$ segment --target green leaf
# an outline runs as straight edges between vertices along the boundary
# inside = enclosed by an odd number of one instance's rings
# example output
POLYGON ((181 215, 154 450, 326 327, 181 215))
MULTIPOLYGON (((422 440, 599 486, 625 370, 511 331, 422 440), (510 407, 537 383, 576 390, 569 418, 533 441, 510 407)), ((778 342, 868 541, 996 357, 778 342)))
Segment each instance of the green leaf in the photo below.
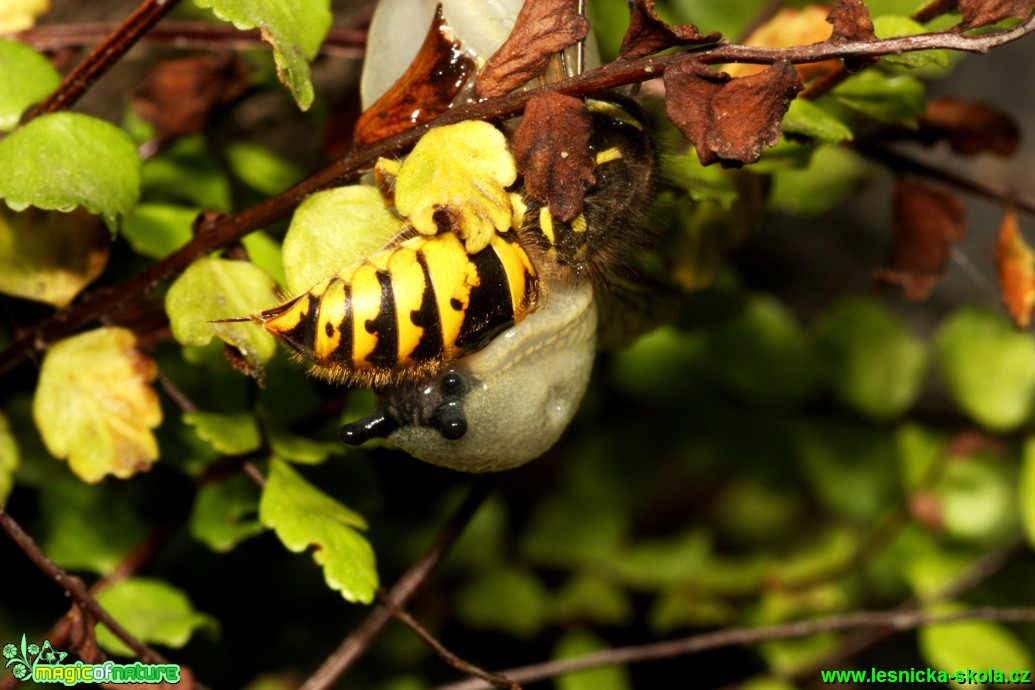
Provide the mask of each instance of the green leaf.
POLYGON ((634 613, 628 597, 622 589, 611 583, 594 576, 582 574, 576 575, 563 585, 552 605, 552 619, 559 621, 586 621, 601 625, 618 625, 628 623, 634 613))
POLYGON ((607 567, 609 573, 624 583, 637 588, 653 590, 695 581, 711 557, 711 541, 702 530, 688 530, 682 534, 664 539, 645 541, 614 551, 607 567))
POLYGON ((942 435, 913 423, 905 423, 895 431, 895 439, 900 466, 900 473, 903 489, 907 492, 913 492, 923 487, 934 479, 933 473, 935 466, 947 457, 947 439, 942 435))
POLYGON ((934 492, 939 508, 939 513, 946 533, 959 538, 989 543, 1012 536, 1016 529, 1018 508, 1014 502, 1016 498, 1015 477, 989 458, 974 456, 947 463, 934 492))
POLYGON ((733 606, 718 597, 711 596, 709 592, 699 592, 695 586, 688 587, 670 587, 661 591, 652 604, 648 614, 648 623, 651 630, 660 635, 668 634, 677 629, 689 627, 707 627, 728 625, 736 621, 736 613, 733 606))
POLYGON ((75 113, 55 113, 38 117, 0 141, 0 170, 18 170, 18 175, 9 174, 0 176, 0 195, 11 209, 19 211, 31 206, 47 210, 70 211, 79 205, 102 218, 111 231, 115 231, 120 216, 125 217, 137 201, 140 191, 140 162, 135 145, 123 131, 105 121, 75 113))
POLYGON ((40 546, 53 561, 65 569, 90 571, 102 575, 110 574, 146 534, 146 525, 131 507, 119 485, 105 484, 91 487, 67 475, 61 479, 47 483, 40 490, 41 514, 41 527, 40 546))
MULTIPOLYGON (((562 675, 555 682, 556 690, 628 690, 633 687, 625 666, 615 666, 611 665, 562 675)), ((557 660, 584 656, 607 648, 604 642, 590 632, 577 630, 567 633, 556 645, 553 656, 557 660)))
POLYGON ((733 391, 749 400, 773 404, 784 404, 800 399, 809 393, 816 379, 816 369, 810 346, 793 316, 781 302, 766 296, 756 296, 749 301, 742 312, 711 332, 708 348, 706 372, 733 391))
POLYGON ((144 162, 141 169, 142 185, 148 199, 169 202, 214 211, 230 212, 232 205, 230 187, 223 168, 215 162, 209 153, 204 139, 199 135, 177 139, 170 147, 144 162))
POLYGON ((319 441, 280 430, 270 430, 268 434, 271 447, 276 456, 295 463, 306 464, 318 464, 324 462, 330 455, 342 455, 344 450, 340 442, 319 441))
POLYGON ((927 362, 926 351, 923 342, 881 304, 873 300, 854 299, 840 302, 825 313, 815 327, 818 349, 831 375, 834 389, 841 401, 865 415, 879 421, 893 419, 907 410, 920 394, 927 362))
POLYGON ((95 217, 80 208, 68 213, 29 208, 17 213, 0 205, 0 292, 60 307, 68 305, 84 288, 101 274, 108 262, 110 241, 102 223, 95 217))
POLYGON ((876 514, 889 506, 895 496, 898 479, 894 444, 890 433, 870 425, 808 419, 801 424, 796 435, 797 458, 814 491, 828 509, 837 514, 848 515, 868 524, 876 514))
POLYGON ((821 142, 834 144, 853 139, 853 132, 849 126, 815 102, 803 99, 795 99, 791 103, 783 121, 783 131, 799 134, 816 139, 821 142))
POLYGON ((303 174, 294 164, 274 154, 267 149, 254 143, 241 141, 232 143, 226 150, 227 163, 236 175, 244 182, 257 191, 270 196, 280 193, 302 178, 303 174))
POLYGON ((200 438, 208 443, 217 451, 226 455, 242 455, 257 450, 261 445, 262 441, 258 424, 254 416, 247 412, 228 414, 211 412, 195 411, 184 413, 183 418, 184 423, 192 427, 200 438))
MULTIPOLYGON (((873 22, 875 35, 881 39, 925 33, 930 29, 908 17, 899 15, 885 15, 874 17, 873 22)), ((939 67, 949 67, 949 58, 946 50, 928 50, 907 52, 900 55, 890 55, 882 57, 883 63, 913 68, 935 65, 939 67)))
POLYGON ((68 460, 71 470, 84 481, 95 484, 109 474, 124 479, 146 470, 159 458, 157 442, 151 430, 161 424, 162 414, 158 399, 150 384, 158 374, 153 360, 135 349, 136 339, 132 332, 123 328, 100 328, 65 339, 52 346, 44 359, 33 404, 33 417, 49 452, 56 457, 68 460))
POLYGON ((199 7, 210 8, 221 19, 231 22, 239 29, 260 29, 263 39, 272 45, 279 78, 289 89, 301 109, 306 111, 312 103, 314 95, 308 64, 314 60, 331 24, 332 19, 328 0, 194 0, 199 7))
POLYGON ((323 568, 325 580, 332 589, 340 591, 345 599, 354 602, 370 603, 378 584, 373 552, 367 540, 357 530, 366 530, 366 522, 361 516, 320 491, 307 482, 285 462, 273 458, 270 464, 270 472, 261 498, 259 512, 261 524, 273 530, 289 550, 299 553, 313 546, 313 559, 323 568))
POLYGON ((570 495, 541 501, 535 508, 521 544, 521 551, 529 561, 538 565, 562 567, 591 566, 618 547, 626 531, 626 517, 617 506, 588 505, 583 501, 572 500, 570 495))
POLYGON ((941 327, 937 336, 936 345, 949 392, 960 407, 977 422, 995 431, 1002 432, 1016 428, 1030 416, 1035 388, 1035 342, 1030 333, 1016 331, 1006 317, 998 313, 972 307, 965 307, 952 314, 941 327))
POLYGON ((805 169, 778 169, 773 176, 773 184, 767 204, 770 208, 790 215, 817 215, 825 212, 837 203, 845 199, 870 181, 880 169, 856 153, 843 147, 822 144, 816 148, 805 169))
POLYGON ((482 571, 461 588, 455 601, 456 615, 467 624, 473 627, 504 632, 518 638, 528 639, 534 636, 545 624, 548 612, 548 593, 535 574, 512 565, 482 571))
MULTIPOLYGON (((978 672, 986 672, 990 669, 1005 670, 1031 668, 1033 659, 1020 640, 1001 624, 989 621, 973 620, 949 624, 926 626, 919 631, 919 644, 921 653, 931 667, 941 669, 952 675, 961 670, 972 669, 978 672)), ((938 612, 948 613, 959 609, 955 607, 938 607, 938 612)))
POLYGON ((737 199, 739 193, 725 171, 718 166, 702 166, 697 154, 674 154, 662 157, 662 164, 665 177, 686 190, 694 201, 713 201, 727 211, 737 199))
MULTIPOLYGON (((150 578, 132 577, 115 583, 101 591, 96 598, 98 603, 138 639, 145 643, 180 648, 186 644, 196 630, 204 629, 217 630, 219 625, 212 617, 196 611, 185 593, 165 582, 150 578)), ((98 644, 112 654, 132 657, 135 653, 101 624, 96 629, 98 644)))
POLYGON ((1024 443, 1020 478, 1018 484, 1018 501, 1020 508, 1022 526, 1030 544, 1035 544, 1035 439, 1030 438, 1024 443))
POLYGON ((137 253, 155 259, 163 258, 188 242, 192 236, 192 226, 199 213, 198 209, 163 203, 141 203, 136 206, 123 224, 122 235, 137 253))
POLYGON ((276 353, 276 344, 270 335, 254 323, 213 323, 212 320, 248 316, 269 307, 274 300, 275 283, 264 271, 248 262, 203 257, 192 264, 170 287, 166 295, 165 304, 174 336, 180 344, 200 346, 207 345, 214 335, 239 350, 255 371, 262 371, 262 366, 276 353))
POLYGON ((19 465, 19 449, 15 438, 11 430, 7 417, 0 411, 0 507, 5 504, 14 486, 14 474, 19 465))
POLYGON ((789 682, 766 676, 748 680, 740 685, 740 690, 798 690, 796 686, 789 682))
POLYGON ((47 59, 27 45, 17 41, 0 39, 0 131, 9 131, 16 126, 22 113, 31 105, 41 100, 60 84, 60 76, 47 59))
MULTIPOLYGON (((499 495, 492 495, 485 501, 466 527, 445 561, 442 567, 462 572, 469 572, 474 569, 501 563, 505 560, 505 551, 508 547, 507 510, 499 495)), ((459 505, 457 496, 453 496, 443 504, 443 515, 451 514, 459 505)), ((430 533, 426 538, 431 539, 430 533)))
POLYGON ((908 75, 886 75, 875 69, 868 69, 854 75, 833 90, 831 94, 837 101, 850 108, 884 123, 895 123, 916 126, 916 118, 923 114, 925 107, 925 90, 922 82, 908 75))
POLYGON ((248 234, 241 241, 251 262, 274 278, 279 286, 286 286, 286 278, 283 267, 283 263, 281 242, 273 238, 267 232, 259 230, 248 234))
POLYGON ((241 542, 261 532, 263 528, 258 519, 259 491, 254 482, 242 474, 236 474, 220 482, 204 484, 199 491, 191 514, 189 526, 191 535, 217 552, 228 552, 241 542))
POLYGON ((299 294, 332 275, 374 253, 380 249, 404 227, 403 221, 387 209, 379 192, 374 187, 357 185, 332 189, 314 194, 301 203, 293 217, 283 245, 283 258, 288 287, 291 294, 299 294))
POLYGON ((719 31, 729 38, 740 35, 749 22, 755 18, 765 5, 765 0, 747 0, 735 3, 716 3, 709 0, 674 0, 671 6, 676 16, 672 19, 677 23, 694 23, 703 32, 719 31))
POLYGON ((681 401, 685 399, 687 382, 699 378, 703 369, 707 342, 703 334, 689 334, 670 326, 663 326, 637 340, 632 346, 614 354, 612 375, 623 392, 642 402, 665 401, 681 401))

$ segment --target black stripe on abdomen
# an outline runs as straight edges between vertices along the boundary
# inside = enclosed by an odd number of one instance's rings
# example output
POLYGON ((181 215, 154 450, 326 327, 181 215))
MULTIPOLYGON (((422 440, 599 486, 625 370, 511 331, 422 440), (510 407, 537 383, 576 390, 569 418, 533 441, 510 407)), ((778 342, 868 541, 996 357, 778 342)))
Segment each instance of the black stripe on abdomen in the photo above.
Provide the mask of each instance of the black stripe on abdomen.
POLYGON ((410 320, 414 325, 423 329, 421 337, 417 345, 409 355, 412 360, 420 362, 434 359, 442 355, 444 350, 442 327, 440 314, 434 290, 434 286, 426 258, 422 252, 418 250, 415 256, 423 272, 424 286, 421 303, 419 309, 410 311, 410 320))
POLYGON ((381 289, 380 308, 377 316, 372 319, 367 320, 365 326, 368 332, 377 336, 377 342, 372 351, 367 355, 366 360, 376 368, 387 369, 397 369, 399 355, 398 350, 398 338, 394 292, 390 273, 378 270, 376 274, 381 289))
POLYGON ((514 324, 514 311, 510 293, 509 281, 504 266, 493 248, 489 246, 468 258, 476 269, 480 283, 471 290, 465 315, 457 340, 457 345, 465 350, 472 351, 483 347, 500 332, 514 324))

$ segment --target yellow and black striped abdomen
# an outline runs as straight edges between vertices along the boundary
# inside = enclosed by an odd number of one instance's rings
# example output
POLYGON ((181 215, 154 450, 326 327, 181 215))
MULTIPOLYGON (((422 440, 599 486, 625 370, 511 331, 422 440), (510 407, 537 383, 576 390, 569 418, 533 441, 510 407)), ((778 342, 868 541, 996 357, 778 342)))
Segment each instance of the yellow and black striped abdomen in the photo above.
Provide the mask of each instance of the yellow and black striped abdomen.
POLYGON ((432 236, 414 236, 389 247, 327 279, 300 296, 252 317, 281 342, 316 364, 316 374, 335 381, 381 386, 415 380, 435 371, 446 361, 479 349, 502 330, 520 321, 538 303, 539 281, 530 259, 512 233, 495 235, 488 248, 469 256, 459 238, 451 232, 432 236))

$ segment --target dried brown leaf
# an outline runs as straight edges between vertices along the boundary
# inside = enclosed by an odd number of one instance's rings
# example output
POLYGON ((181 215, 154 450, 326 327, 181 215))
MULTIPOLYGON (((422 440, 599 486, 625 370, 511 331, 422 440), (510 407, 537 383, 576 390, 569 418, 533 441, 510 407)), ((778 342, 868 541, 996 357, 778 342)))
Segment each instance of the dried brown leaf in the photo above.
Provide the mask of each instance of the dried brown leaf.
POLYGON ((355 128, 355 139, 358 144, 365 145, 400 133, 434 118, 447 110, 455 97, 467 82, 475 67, 474 61, 463 52, 462 47, 446 24, 440 4, 423 44, 407 70, 376 102, 360 115, 355 128))
POLYGON ((996 265, 1002 298, 1016 325, 1022 328, 1027 328, 1030 322, 1032 310, 1035 305, 1035 254, 1020 232, 1016 211, 1011 203, 1004 215, 996 248, 996 265))
MULTIPOLYGON (((877 39, 867 6, 860 0, 841 0, 841 3, 830 12, 826 20, 833 26, 831 41, 837 43, 848 41, 865 41, 877 39)), ((877 57, 844 57, 844 65, 850 72, 854 72, 878 61, 877 57)))
POLYGON ((860 0, 841 0, 840 4, 830 11, 826 19, 833 27, 831 40, 835 42, 854 41, 864 41, 876 39, 874 28, 867 6, 860 0))
POLYGON ((985 103, 964 101, 951 97, 928 102, 925 112, 920 119, 920 126, 914 136, 927 143, 946 138, 956 152, 966 155, 974 155, 987 150, 1001 156, 1011 156, 1016 150, 1020 141, 1020 129, 1012 117, 994 106, 985 103))
POLYGON ((653 0, 635 0, 629 27, 623 39, 620 50, 620 58, 633 59, 646 56, 674 46, 708 44, 720 40, 721 34, 717 32, 701 35, 696 26, 684 24, 676 27, 666 24, 655 13, 653 0))
POLYGON ((758 161, 765 146, 776 145, 781 132, 782 119, 794 97, 803 87, 800 77, 794 66, 787 62, 776 63, 763 72, 735 79, 724 73, 716 73, 701 63, 689 62, 667 69, 664 76, 666 91, 666 112, 669 118, 694 145, 703 166, 719 162, 725 167, 734 167, 758 161))
POLYGON ((902 286, 906 299, 923 300, 928 296, 944 272, 948 263, 952 244, 961 240, 966 234, 964 202, 955 195, 926 185, 901 180, 895 188, 892 243, 886 267, 877 271, 874 277, 879 283, 902 286))
POLYGON ((152 123, 162 138, 187 136, 200 132, 206 125, 213 110, 233 101, 243 94, 247 87, 248 72, 242 61, 232 54, 200 54, 157 62, 151 69, 146 82, 134 96, 133 103, 141 118, 152 123))
POLYGON ((577 0, 526 0, 517 18, 511 34, 498 51, 491 56, 481 71, 475 84, 476 95, 480 98, 491 98, 501 96, 521 86, 544 73, 551 56, 583 40, 589 34, 589 21, 578 13, 577 0))
POLYGON ((582 210, 585 191, 596 182, 593 172, 594 161, 589 149, 591 120, 584 103, 579 99, 556 93, 545 93, 532 98, 527 105, 524 117, 513 137, 512 148, 519 170, 523 173, 527 193, 536 201, 549 206, 552 215, 565 222, 573 220, 582 210))
POLYGON ((974 28, 996 23, 1009 18, 1025 19, 1031 14, 1035 0, 960 0, 959 7, 963 20, 962 25, 967 28, 974 28))

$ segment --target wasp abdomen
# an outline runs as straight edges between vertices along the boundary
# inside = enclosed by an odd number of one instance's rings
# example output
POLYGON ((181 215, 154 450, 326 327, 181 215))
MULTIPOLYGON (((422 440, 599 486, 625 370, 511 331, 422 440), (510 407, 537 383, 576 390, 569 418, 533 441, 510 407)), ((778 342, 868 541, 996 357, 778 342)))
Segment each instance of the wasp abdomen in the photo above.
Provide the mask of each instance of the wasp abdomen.
POLYGON ((539 292, 538 277, 527 254, 512 235, 497 234, 486 249, 469 256, 457 235, 445 233, 431 237, 415 236, 399 242, 342 271, 295 298, 254 317, 266 330, 305 358, 315 361, 317 374, 336 381, 380 385, 415 380, 437 370, 443 362, 481 348, 499 332, 520 321, 536 304, 539 292))

